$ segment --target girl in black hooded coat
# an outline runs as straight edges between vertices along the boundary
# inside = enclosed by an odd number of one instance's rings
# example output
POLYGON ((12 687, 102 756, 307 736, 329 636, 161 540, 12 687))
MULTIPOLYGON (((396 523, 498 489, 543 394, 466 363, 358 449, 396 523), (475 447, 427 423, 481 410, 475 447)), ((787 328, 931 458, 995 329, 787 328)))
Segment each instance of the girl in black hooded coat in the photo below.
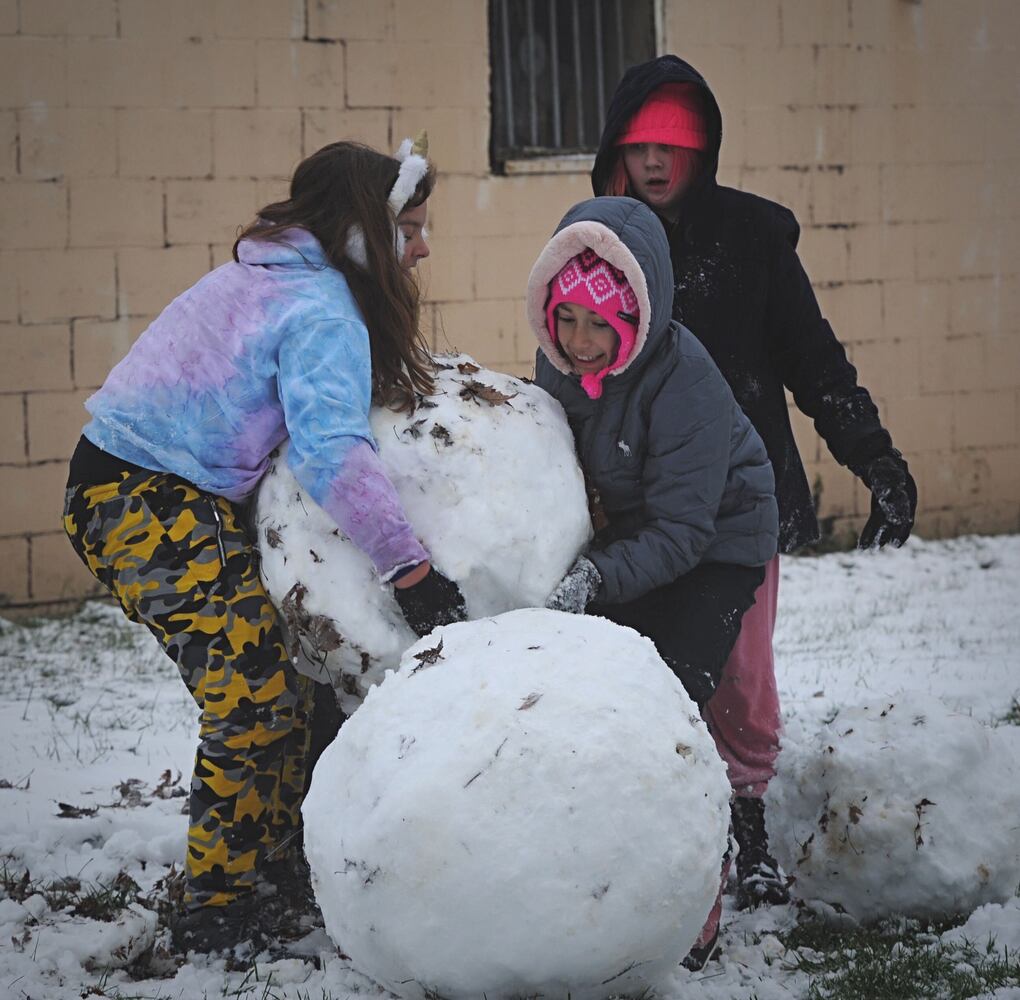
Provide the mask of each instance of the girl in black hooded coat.
MULTIPOLYGON (((789 420, 785 391, 789 389, 799 409, 810 417, 835 458, 862 479, 872 493, 871 515, 860 537, 860 547, 903 544, 912 528, 918 493, 906 465, 880 421, 877 409, 823 315, 796 251, 800 227, 791 211, 762 197, 718 185, 715 179, 722 134, 721 113, 707 82, 692 66, 672 54, 628 69, 612 98, 591 178, 595 195, 629 195, 647 203, 657 214, 669 240, 674 282, 673 315, 703 343, 764 442, 775 473, 779 518, 779 552, 790 552, 818 538, 818 525, 810 491, 789 420)), ((719 692, 704 710, 734 782, 734 827, 738 842, 739 906, 788 899, 782 876, 768 850, 761 796, 772 773, 780 725, 771 648, 778 580, 778 555, 756 596, 755 613, 744 617, 740 639, 725 667, 719 692), (744 683, 751 674, 772 683, 744 683), (713 712, 713 702, 726 703, 725 711, 713 712)))

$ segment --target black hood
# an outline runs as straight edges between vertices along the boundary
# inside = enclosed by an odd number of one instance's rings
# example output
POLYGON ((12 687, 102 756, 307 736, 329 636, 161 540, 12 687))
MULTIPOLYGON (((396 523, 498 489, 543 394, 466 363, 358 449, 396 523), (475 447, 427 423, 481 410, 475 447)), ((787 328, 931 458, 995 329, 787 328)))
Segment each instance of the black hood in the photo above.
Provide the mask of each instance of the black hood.
POLYGON ((695 202, 715 187, 722 133, 721 115, 717 101, 704 78, 691 65, 674 55, 665 55, 627 69, 612 98, 591 175, 593 192, 597 197, 605 193, 619 154, 615 140, 652 91, 666 83, 691 83, 700 86, 703 96, 709 142, 705 157, 705 165, 699 177, 685 197, 685 202, 695 202))

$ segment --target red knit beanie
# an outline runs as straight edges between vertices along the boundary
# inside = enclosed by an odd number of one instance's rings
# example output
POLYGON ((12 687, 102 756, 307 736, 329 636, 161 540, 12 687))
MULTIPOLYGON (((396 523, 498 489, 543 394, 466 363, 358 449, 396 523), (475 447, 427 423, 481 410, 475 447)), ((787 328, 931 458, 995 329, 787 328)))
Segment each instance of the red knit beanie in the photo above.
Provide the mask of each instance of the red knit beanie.
POLYGON ((702 110, 698 85, 689 83, 666 83, 654 90, 616 138, 615 145, 646 143, 683 147, 703 151, 707 149, 709 138, 702 110))
POLYGON ((546 308, 547 328, 554 343, 559 344, 555 310, 560 303, 575 304, 596 312, 610 324, 620 338, 620 346, 615 359, 611 364, 597 372, 584 374, 581 379, 582 387, 590 398, 597 399, 602 395, 602 381, 611 372, 626 364, 633 350, 639 321, 638 300, 625 274, 610 264, 589 248, 571 258, 550 282, 550 293, 546 308))

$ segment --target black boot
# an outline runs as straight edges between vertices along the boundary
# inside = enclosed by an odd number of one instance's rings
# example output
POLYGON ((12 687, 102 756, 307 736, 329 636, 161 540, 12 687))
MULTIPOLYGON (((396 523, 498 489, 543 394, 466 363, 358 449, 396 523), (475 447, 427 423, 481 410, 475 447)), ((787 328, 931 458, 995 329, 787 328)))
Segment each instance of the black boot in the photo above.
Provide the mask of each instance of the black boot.
POLYGON ((171 919, 171 935, 174 946, 182 953, 192 952, 209 953, 231 952, 239 948, 247 952, 256 952, 263 943, 258 923, 254 897, 252 893, 247 893, 224 906, 203 906, 191 908, 176 914, 171 919))
POLYGON ((759 798, 735 797, 731 809, 733 830, 739 849, 736 861, 738 886, 736 903, 738 909, 743 910, 754 908, 763 904, 780 905, 789 903, 790 896, 786 877, 769 850, 764 814, 764 802, 759 798))
POLYGON ((685 958, 681 961, 681 965, 689 971, 696 972, 702 970, 709 961, 714 959, 718 956, 719 948, 718 942, 719 934, 718 924, 711 939, 703 945, 693 947, 685 958))
POLYGON ((311 872, 302 850, 297 849, 283 859, 263 865, 262 875, 272 894, 260 898, 260 920, 263 931, 280 940, 294 940, 307 934, 313 927, 322 925, 322 918, 315 896, 311 881, 311 872))

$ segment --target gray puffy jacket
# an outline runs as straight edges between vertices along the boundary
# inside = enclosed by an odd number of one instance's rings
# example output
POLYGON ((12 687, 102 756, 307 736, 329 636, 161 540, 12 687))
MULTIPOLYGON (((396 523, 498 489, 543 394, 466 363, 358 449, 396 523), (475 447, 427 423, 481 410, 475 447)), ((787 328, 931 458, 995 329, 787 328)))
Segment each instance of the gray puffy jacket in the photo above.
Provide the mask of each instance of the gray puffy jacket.
POLYGON ((673 290, 669 250, 663 228, 649 208, 634 199, 605 197, 581 202, 568 212, 531 270, 527 295, 527 316, 539 343, 536 382, 563 405, 575 436, 579 458, 592 490, 597 491, 610 522, 587 554, 603 578, 596 602, 622 604, 676 579, 704 561, 754 566, 768 562, 777 551, 778 518, 773 473, 762 441, 734 399, 732 391, 703 346, 688 330, 671 319, 673 290), (605 379, 600 399, 590 400, 545 328, 545 309, 550 281, 569 258, 588 247, 625 273, 639 300, 640 322, 630 359, 605 379))

